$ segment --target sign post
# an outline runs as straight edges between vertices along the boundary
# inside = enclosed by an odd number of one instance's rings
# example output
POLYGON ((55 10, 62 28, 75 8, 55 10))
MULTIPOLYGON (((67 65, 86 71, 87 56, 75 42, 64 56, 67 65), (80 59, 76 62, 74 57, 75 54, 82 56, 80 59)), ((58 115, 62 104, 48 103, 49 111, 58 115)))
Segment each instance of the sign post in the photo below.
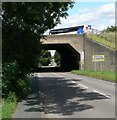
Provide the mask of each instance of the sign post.
POLYGON ((92 58, 92 62, 95 62, 95 71, 96 69, 96 62, 100 62, 101 67, 100 65, 101 68, 101 72, 103 68, 103 66, 102 65, 105 60, 105 56, 103 55, 93 55, 92 58))

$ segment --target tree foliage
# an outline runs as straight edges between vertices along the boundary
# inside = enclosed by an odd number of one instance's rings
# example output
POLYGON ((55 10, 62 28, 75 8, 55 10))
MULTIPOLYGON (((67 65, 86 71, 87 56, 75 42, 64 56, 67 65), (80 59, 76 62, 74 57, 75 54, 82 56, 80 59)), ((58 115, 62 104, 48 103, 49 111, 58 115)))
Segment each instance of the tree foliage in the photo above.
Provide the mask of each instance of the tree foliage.
POLYGON ((51 53, 47 50, 42 50, 41 55, 39 59, 39 66, 48 66, 50 64, 51 58, 51 53))
MULTIPOLYGON (((15 84, 16 83, 15 87, 19 85, 19 82, 16 82, 18 78, 18 81, 21 79, 22 80, 25 76, 27 74, 38 65, 38 60, 40 56, 42 48, 41 46, 40 38, 43 37, 43 33, 47 30, 52 28, 58 24, 59 22, 60 24, 60 18, 62 17, 66 18, 68 14, 67 13, 68 9, 73 7, 73 2, 59 2, 55 4, 56 3, 44 2, 43 3, 37 2, 39 3, 33 2, 3 2, 2 5, 2 45, 3 69, 6 70, 6 74, 4 71, 3 74, 4 87, 7 87, 7 91, 12 91, 12 92, 16 90, 17 87, 12 89, 12 90, 10 88, 10 84, 14 81, 15 84), (18 71, 18 74, 12 74, 13 70, 18 71), (9 76, 11 78, 6 78, 9 76), (13 63, 17 63, 18 64, 13 64, 13 63), (7 83, 5 82, 7 79, 7 83), (9 82, 12 81, 11 83, 9 82)), ((26 83, 21 82, 24 84, 26 83)))
POLYGON ((55 62, 57 63, 57 66, 60 66, 61 62, 61 58, 60 54, 56 51, 54 55, 55 62))
POLYGON ((106 32, 117 32, 117 26, 108 26, 106 30, 106 32))
POLYGON ((3 27, 2 34, 3 32, 2 38, 3 36, 3 62, 11 61, 15 61, 16 60, 19 65, 20 69, 22 72, 23 73, 27 73, 29 72, 31 68, 33 68, 37 61, 36 59, 38 58, 41 51, 41 46, 40 39, 45 31, 48 29, 50 29, 57 25, 59 22, 60 24, 60 17, 67 17, 67 15, 68 15, 66 11, 71 7, 73 6, 73 3, 69 2, 70 3, 65 2, 67 3, 60 2, 56 4, 54 3, 32 3, 24 2, 16 3, 14 2, 8 3, 4 2, 2 6, 3 10, 2 23, 3 27))
POLYGON ((11 62, 3 64, 3 71, 2 69, 3 74, 2 85, 2 89, 3 95, 1 95, 5 98, 8 97, 10 93, 14 93, 15 91, 16 96, 19 98, 21 98, 27 95, 29 91, 29 82, 27 78, 28 77, 23 78, 23 79, 19 77, 20 71, 17 63, 16 61, 14 62, 11 63, 11 62))

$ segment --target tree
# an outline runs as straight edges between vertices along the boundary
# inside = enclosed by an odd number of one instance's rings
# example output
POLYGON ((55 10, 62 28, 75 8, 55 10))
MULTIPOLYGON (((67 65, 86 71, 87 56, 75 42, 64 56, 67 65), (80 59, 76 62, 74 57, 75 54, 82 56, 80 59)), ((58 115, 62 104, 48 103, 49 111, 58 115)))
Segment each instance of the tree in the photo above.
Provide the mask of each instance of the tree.
POLYGON ((50 64, 51 58, 51 53, 47 50, 42 50, 41 55, 39 59, 39 66, 48 66, 50 64))
POLYGON ((14 92, 19 97, 23 97, 23 95, 25 96, 28 92, 27 93, 28 88, 27 79, 24 77, 34 69, 38 64, 38 60, 41 54, 42 49, 42 45, 40 41, 40 38, 42 38, 45 31, 54 27, 55 26, 59 23, 60 23, 60 18, 63 17, 67 18, 67 11, 68 9, 73 7, 73 2, 62 2, 54 3, 46 2, 48 3, 42 2, 44 3, 37 2, 39 3, 31 2, 3 2, 2 5, 2 53, 3 61, 2 59, 3 65, 3 73, 2 77, 3 79, 2 86, 4 90, 3 92, 4 96, 8 96, 9 92, 13 93, 14 92))
POLYGON ((60 66, 61 62, 61 58, 60 54, 56 51, 54 57, 55 61, 57 64, 57 66, 60 66))
POLYGON ((117 31, 117 26, 109 26, 111 27, 108 26, 106 30, 106 32, 113 32, 117 31))
POLYGON ((56 3, 46 2, 48 3, 42 2, 44 3, 37 2, 39 3, 23 2, 3 2, 2 7, 2 11, 3 15, 2 16, 2 29, 3 49, 3 62, 17 61, 17 63, 20 69, 20 71, 22 75, 23 76, 31 71, 37 64, 37 62, 41 52, 41 46, 40 39, 45 31, 52 28, 58 24, 59 22, 60 24, 60 18, 62 17, 66 18, 68 14, 67 15, 67 11, 68 9, 73 7, 73 2, 59 2, 55 4, 56 3))

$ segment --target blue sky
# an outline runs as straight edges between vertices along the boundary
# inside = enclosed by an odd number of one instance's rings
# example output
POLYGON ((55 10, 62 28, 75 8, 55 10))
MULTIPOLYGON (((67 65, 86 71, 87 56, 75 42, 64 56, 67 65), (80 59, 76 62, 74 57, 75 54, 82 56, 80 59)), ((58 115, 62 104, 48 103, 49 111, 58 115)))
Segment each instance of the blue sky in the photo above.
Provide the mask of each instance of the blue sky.
POLYGON ((75 2, 74 7, 73 8, 68 10, 68 14, 71 15, 76 14, 79 9, 88 8, 93 8, 106 4, 108 2, 75 2))
POLYGON ((55 29, 58 28, 70 27, 74 26, 83 25, 91 24, 93 28, 101 30, 105 29, 106 27, 111 25, 115 25, 115 0, 110 0, 113 2, 104 2, 106 0, 103 0, 103 2, 76 2, 75 3, 73 8, 68 10, 69 17, 68 15, 67 19, 61 18, 61 24, 57 25, 55 28, 55 29))

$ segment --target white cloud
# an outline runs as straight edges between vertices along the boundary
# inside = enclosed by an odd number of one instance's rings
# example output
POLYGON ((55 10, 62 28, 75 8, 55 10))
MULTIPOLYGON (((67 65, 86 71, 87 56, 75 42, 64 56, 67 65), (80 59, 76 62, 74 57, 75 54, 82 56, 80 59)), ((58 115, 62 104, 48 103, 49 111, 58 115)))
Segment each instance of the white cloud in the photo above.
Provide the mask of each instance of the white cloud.
POLYGON ((99 6, 98 13, 98 14, 103 15, 110 15, 110 14, 114 15, 115 13, 115 4, 113 3, 108 3, 110 4, 106 4, 100 7, 99 6))
POLYGON ((90 8, 88 9, 86 8, 78 10, 78 13, 74 15, 70 16, 66 19, 63 19, 62 17, 61 22, 63 24, 56 26, 58 27, 54 27, 57 28, 68 27, 72 26, 76 26, 85 24, 88 25, 86 24, 91 24, 92 26, 93 27, 101 30, 102 29, 106 28, 107 26, 114 25, 115 23, 115 3, 108 3, 106 4, 105 4, 96 8, 90 8))

